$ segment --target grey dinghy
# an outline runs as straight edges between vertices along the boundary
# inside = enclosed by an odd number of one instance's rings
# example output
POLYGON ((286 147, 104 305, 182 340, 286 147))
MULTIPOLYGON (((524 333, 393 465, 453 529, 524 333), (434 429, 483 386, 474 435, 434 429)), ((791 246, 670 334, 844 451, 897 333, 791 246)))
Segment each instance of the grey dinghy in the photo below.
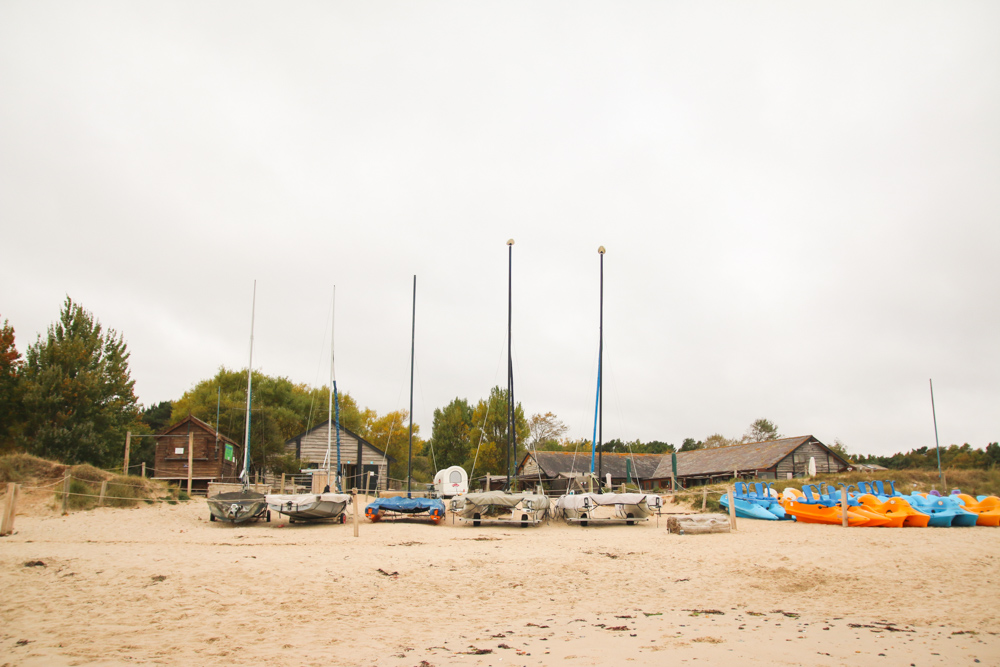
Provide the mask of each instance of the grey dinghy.
POLYGON ((265 494, 245 490, 218 494, 206 499, 211 513, 210 521, 220 520, 235 523, 243 523, 252 519, 258 519, 265 515, 267 521, 270 521, 270 514, 266 512, 265 494))
POLYGON ((510 524, 519 522, 522 527, 539 524, 547 515, 550 505, 550 499, 545 495, 530 493, 517 493, 511 494, 497 491, 470 493, 454 498, 451 502, 451 510, 465 521, 472 521, 473 525, 477 526, 484 522, 510 524))
POLYGON ((342 524, 345 520, 344 511, 352 496, 348 494, 327 492, 328 493, 291 495, 285 494, 266 494, 266 502, 269 510, 283 514, 289 517, 289 521, 314 521, 330 519, 338 519, 342 524))
POLYGON ((579 522, 581 526, 587 526, 589 522, 600 522, 623 521, 630 526, 637 521, 644 521, 654 514, 658 514, 662 505, 662 498, 654 494, 630 493, 583 493, 563 495, 556 501, 556 506, 567 522, 579 522))

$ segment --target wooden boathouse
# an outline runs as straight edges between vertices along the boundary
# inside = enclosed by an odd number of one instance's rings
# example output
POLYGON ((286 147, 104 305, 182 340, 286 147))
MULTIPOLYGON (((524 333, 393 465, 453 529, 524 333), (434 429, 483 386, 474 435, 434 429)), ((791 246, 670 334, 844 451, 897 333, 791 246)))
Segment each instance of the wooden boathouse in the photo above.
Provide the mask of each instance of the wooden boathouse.
MULTIPOLYGON (((349 489, 355 487, 364 490, 369 473, 374 473, 368 483, 368 489, 388 490, 389 472, 391 464, 395 459, 356 434, 341 425, 339 429, 340 433, 340 460, 342 471, 344 488, 349 489), (361 454, 361 469, 357 468, 359 450, 361 454)), ((328 421, 324 421, 311 429, 286 440, 284 444, 286 452, 294 454, 309 469, 323 469, 328 443, 328 421)), ((336 468, 337 433, 332 433, 331 469, 336 468)))
POLYGON ((175 483, 188 481, 189 441, 193 441, 191 478, 193 491, 207 491, 209 482, 237 483, 243 456, 243 446, 194 416, 189 416, 154 435, 156 442, 153 478, 175 483))

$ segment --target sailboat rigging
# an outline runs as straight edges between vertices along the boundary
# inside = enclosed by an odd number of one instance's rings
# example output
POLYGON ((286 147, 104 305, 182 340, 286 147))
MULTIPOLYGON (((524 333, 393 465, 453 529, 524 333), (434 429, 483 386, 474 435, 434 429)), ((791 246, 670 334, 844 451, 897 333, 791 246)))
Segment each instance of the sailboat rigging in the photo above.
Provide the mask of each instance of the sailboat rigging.
POLYGON ((590 466, 590 480, 594 479, 596 458, 599 493, 587 492, 580 494, 568 493, 557 499, 556 506, 567 522, 579 522, 582 527, 593 521, 623 521, 630 525, 639 520, 646 520, 654 513, 658 514, 662 505, 662 497, 654 494, 601 492, 602 472, 601 441, 603 437, 602 383, 603 349, 603 261, 606 250, 602 245, 598 250, 600 257, 600 302, 598 374, 597 393, 595 408, 595 423, 590 466))
MULTIPOLYGON (((387 515, 427 515, 436 525, 444 519, 446 512, 444 502, 439 499, 421 497, 413 498, 411 487, 412 465, 413 423, 413 396, 415 357, 415 324, 416 302, 416 274, 413 278, 413 301, 411 335, 410 398, 408 456, 406 497, 398 496, 377 499, 365 507, 365 514, 372 523, 378 521, 387 515)), ((359 457, 358 465, 360 471, 361 461, 359 457)))
MULTIPOLYGON (((271 510, 284 514, 289 517, 289 522, 339 519, 342 524, 345 519, 344 512, 351 498, 349 494, 342 493, 341 480, 339 406, 336 387, 334 357, 334 314, 331 321, 330 382, 328 393, 327 446, 324 462, 326 477, 323 493, 293 494, 268 494, 266 498, 268 506, 271 510), (330 492, 333 432, 336 428, 337 456, 336 481, 337 492, 330 492)), ((331 309, 335 311, 335 290, 334 293, 334 305, 331 309)))
POLYGON ((207 499, 210 511, 210 521, 220 520, 235 523, 241 523, 264 516, 270 522, 270 513, 267 509, 265 495, 249 489, 252 389, 252 372, 255 308, 256 280, 254 282, 252 308, 246 408, 243 467, 239 475, 242 487, 240 491, 221 493, 207 499))
POLYGON ((481 493, 469 493, 458 496, 451 501, 451 508, 459 517, 477 526, 484 522, 508 523, 519 522, 522 527, 539 524, 548 514, 550 502, 546 495, 526 492, 512 493, 511 476, 512 463, 516 456, 516 405, 514 398, 511 334, 512 330, 512 247, 515 241, 511 238, 508 242, 508 316, 507 339, 508 343, 507 430, 507 449, 505 453, 506 485, 504 491, 494 491, 487 489, 481 493), (504 517, 509 511, 509 519, 504 517))

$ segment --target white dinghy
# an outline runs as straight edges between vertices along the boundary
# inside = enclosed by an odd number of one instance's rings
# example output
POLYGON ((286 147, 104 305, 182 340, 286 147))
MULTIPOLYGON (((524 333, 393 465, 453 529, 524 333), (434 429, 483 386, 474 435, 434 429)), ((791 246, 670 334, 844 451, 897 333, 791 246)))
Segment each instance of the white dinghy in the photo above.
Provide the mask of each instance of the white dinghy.
POLYGON ((486 491, 458 496, 451 501, 451 510, 464 521, 471 521, 474 527, 485 523, 518 524, 522 527, 540 524, 547 516, 551 504, 549 498, 542 494, 528 493, 507 493, 500 491, 486 491))

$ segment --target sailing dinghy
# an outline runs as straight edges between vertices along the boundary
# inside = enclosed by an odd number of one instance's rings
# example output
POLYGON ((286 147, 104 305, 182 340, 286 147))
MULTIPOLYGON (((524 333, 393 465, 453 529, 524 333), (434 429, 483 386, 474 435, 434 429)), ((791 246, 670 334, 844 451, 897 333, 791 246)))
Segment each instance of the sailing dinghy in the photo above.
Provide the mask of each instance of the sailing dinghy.
POLYGON ((403 515, 415 518, 430 518, 435 524, 439 524, 445 517, 446 509, 444 502, 440 499, 430 498, 412 497, 411 487, 412 471, 413 413, 413 391, 415 335, 416 277, 414 274, 413 287, 413 311, 411 341, 411 367, 410 390, 409 433, 407 479, 407 489, 405 497, 399 496, 379 498, 366 506, 365 515, 371 522, 376 522, 388 516, 398 516, 403 515))
POLYGON ((207 502, 210 510, 210 521, 222 520, 232 523, 242 523, 264 517, 270 522, 270 513, 267 509, 265 495, 249 490, 249 478, 252 382, 253 333, 255 310, 255 284, 254 282, 250 343, 250 359, 248 367, 248 377, 243 467, 239 476, 243 487, 240 491, 226 492, 207 498, 207 502))
POLYGON ((344 513, 351 496, 340 491, 341 472, 338 468, 336 477, 338 492, 330 492, 332 435, 335 425, 337 434, 337 456, 339 469, 340 448, 339 404, 336 389, 333 343, 333 324, 331 330, 331 354, 330 383, 328 395, 327 449, 325 459, 325 465, 327 485, 322 493, 294 494, 268 494, 265 499, 269 510, 286 515, 290 522, 302 521, 338 520, 343 524, 346 520, 344 513))

